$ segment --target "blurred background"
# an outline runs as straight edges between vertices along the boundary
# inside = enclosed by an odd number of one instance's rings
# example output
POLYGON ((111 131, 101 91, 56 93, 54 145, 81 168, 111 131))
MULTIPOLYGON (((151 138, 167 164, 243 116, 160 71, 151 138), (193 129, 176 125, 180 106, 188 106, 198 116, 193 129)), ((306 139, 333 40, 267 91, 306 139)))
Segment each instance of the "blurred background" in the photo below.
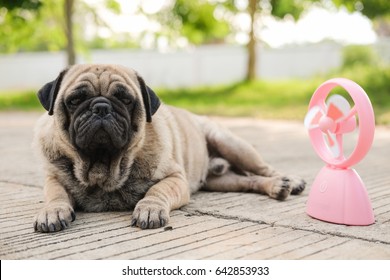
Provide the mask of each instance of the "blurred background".
POLYGON ((264 118, 301 120, 306 113, 309 101, 315 89, 325 80, 337 76, 353 79, 365 89, 373 104, 378 124, 390 125, 390 1, 384 0, 186 0, 0 0, 0 110, 42 110, 36 96, 36 91, 44 84, 54 79, 63 68, 76 63, 109 63, 120 64, 136 69, 159 95, 165 103, 186 108, 196 113, 227 116, 246 116, 264 118))

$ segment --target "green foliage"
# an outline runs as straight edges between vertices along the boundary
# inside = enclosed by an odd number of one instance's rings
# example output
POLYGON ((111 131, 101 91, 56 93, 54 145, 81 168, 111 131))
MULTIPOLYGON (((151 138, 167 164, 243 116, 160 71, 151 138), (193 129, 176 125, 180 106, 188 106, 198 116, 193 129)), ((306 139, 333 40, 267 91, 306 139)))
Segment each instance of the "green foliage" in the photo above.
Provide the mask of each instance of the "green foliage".
POLYGON ((272 6, 272 15, 276 17, 281 18, 285 17, 286 15, 290 15, 296 20, 298 20, 300 16, 305 9, 306 7, 305 5, 307 1, 295 0, 271 0, 270 2, 272 6))
POLYGON ((19 7, 15 7, 11 10, 4 8, 0 8, 0 37, 0 41, 3 42, 0 46, 0 52, 33 51, 41 51, 45 50, 54 51, 62 49, 65 44, 66 40, 61 28, 62 24, 62 12, 61 7, 56 1, 47 1, 40 3, 40 8, 37 10, 28 10, 19 7))
MULTIPOLYGON (((0 0, 1 7, 0 12, 0 52, 7 53, 26 51, 56 51, 65 49, 67 40, 65 35, 64 0, 20 0, 14 1, 0 0)), ((75 1, 75 13, 74 17, 75 25, 75 37, 76 49, 80 52, 85 51, 88 44, 82 36, 86 22, 87 15, 91 15, 97 26, 108 26, 96 13, 96 6, 92 5, 88 5, 82 1, 75 1)), ((115 13, 120 13, 120 6, 116 0, 105 0, 104 3, 107 9, 115 13)), ((124 43, 118 45, 127 45, 124 43)))
POLYGON ((36 10, 40 8, 42 4, 42 1, 40 0, 0 0, 0 7, 3 7, 9 10, 19 9, 28 10, 36 10))
POLYGON ((371 46, 359 45, 352 45, 344 47, 342 57, 343 55, 343 63, 342 68, 344 69, 353 67, 357 65, 368 66, 373 66, 378 64, 379 63, 379 59, 377 54, 373 49, 371 46))
POLYGON ((169 89, 161 89, 156 91, 165 103, 182 107, 199 114, 230 116, 247 116, 267 118, 292 119, 299 119, 303 117, 312 93, 316 86, 316 82, 308 82, 292 80, 286 81, 264 81, 242 82, 226 85, 171 90, 169 89))
POLYGON ((383 105, 385 106, 390 105, 390 67, 380 63, 378 55, 371 46, 346 46, 343 51, 343 64, 341 70, 337 71, 337 74, 353 80, 362 86, 370 95, 374 101, 379 107, 383 105))
POLYGON ((381 124, 390 124, 390 67, 380 62, 380 60, 377 54, 371 46, 346 46, 343 51, 343 64, 341 68, 336 70, 329 74, 327 78, 336 77, 334 76, 344 77, 352 80, 359 84, 367 93, 374 107, 377 122, 381 124))
POLYGON ((371 65, 355 64, 350 67, 345 68, 336 75, 341 76, 352 80, 359 84, 367 93, 374 107, 374 110, 376 115, 376 119, 378 123, 390 123, 390 67, 383 66, 379 65, 371 65))
MULTIPOLYGON (((377 124, 390 124, 390 68, 374 66, 364 66, 360 64, 339 71, 325 77, 320 77, 302 80, 266 81, 242 82, 226 85, 176 89, 154 89, 164 103, 185 108, 193 112, 201 114, 227 116, 246 116, 277 119, 289 119, 302 120, 307 112, 307 107, 314 91, 324 80, 335 77, 345 77, 353 80, 363 87, 369 96, 374 108, 377 124)), ((0 110, 43 110, 36 96, 36 91, 26 91, 18 93, 0 93, 0 110)))
POLYGON ((332 0, 335 4, 337 7, 344 6, 350 11, 360 11, 366 16, 371 19, 373 19, 382 16, 389 15, 390 13, 390 2, 387 0, 332 0))
MULTIPOLYGON (((186 37, 190 43, 197 45, 223 41, 228 35, 238 31, 242 32, 236 25, 232 24, 232 20, 237 13, 248 12, 248 7, 244 9, 237 6, 236 0, 216 0, 212 1, 208 0, 191 1, 185 0, 174 0, 172 6, 167 5, 163 10, 155 14, 146 16, 155 20, 166 28, 160 35, 167 37, 172 41, 176 41, 178 37, 186 37), (215 17, 217 8, 219 16, 215 17)), ((291 15, 296 20, 300 17, 303 11, 315 2, 320 2, 320 0, 257 0, 257 5, 256 14, 261 16, 263 14, 270 14, 278 18, 283 18, 287 15, 291 15)))
MULTIPOLYGON (((317 2, 321 2, 321 0, 257 0, 257 10, 260 15, 263 12, 270 12, 272 16, 282 19, 286 16, 290 15, 296 20, 298 20, 302 13, 312 4, 317 2)), ((236 0, 226 0, 222 2, 224 7, 230 11, 237 12, 236 0)))
POLYGON ((106 8, 117 14, 120 14, 121 12, 121 6, 117 1, 113 0, 105 0, 105 4, 106 8))
POLYGON ((16 9, 9 11, 5 11, 4 20, 0 25, 0 40, 7 43, 0 45, 0 51, 3 52, 28 51, 35 50, 59 50, 66 40, 60 33, 56 26, 57 16, 59 12, 57 5, 51 5, 45 4, 46 9, 36 13, 25 11, 21 9, 16 9))
POLYGON ((223 40, 229 33, 229 23, 225 20, 215 18, 214 13, 217 4, 218 3, 204 0, 195 1, 179 0, 175 0, 173 6, 168 6, 157 14, 148 16, 158 21, 162 26, 166 28, 162 35, 166 36, 172 40, 176 40, 178 36, 187 38, 189 42, 196 45, 223 40))
MULTIPOLYGON (((299 119, 304 116, 310 97, 319 81, 298 81, 290 80, 274 82, 258 81, 247 83, 242 82, 226 85, 176 89, 155 89, 155 90, 164 103, 185 108, 196 113, 203 114, 229 116, 248 116, 270 118, 299 119)), ((0 93, 0 110, 27 110, 36 109, 43 110, 36 96, 36 91, 24 91, 19 93, 0 93)))
POLYGON ((37 91, 28 90, 30 91, 14 92, 4 92, 0 94, 0 110, 34 110, 41 109, 42 107, 37 97, 36 92, 37 91))

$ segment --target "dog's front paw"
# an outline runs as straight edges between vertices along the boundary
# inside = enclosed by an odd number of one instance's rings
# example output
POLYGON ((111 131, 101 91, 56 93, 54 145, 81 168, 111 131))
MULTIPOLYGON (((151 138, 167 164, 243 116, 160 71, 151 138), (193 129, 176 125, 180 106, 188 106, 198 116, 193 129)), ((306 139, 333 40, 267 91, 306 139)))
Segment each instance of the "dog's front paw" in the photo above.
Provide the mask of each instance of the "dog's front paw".
POLYGON ((162 227, 166 225, 169 221, 169 210, 166 206, 162 205, 157 201, 153 199, 146 197, 138 202, 133 212, 132 217, 131 226, 137 226, 143 229, 150 229, 162 227))
POLYGON ((58 203, 54 202, 49 204, 39 211, 39 213, 35 216, 34 223, 34 230, 40 232, 54 232, 62 230, 68 227, 75 219, 75 214, 73 208, 67 203, 62 202, 58 203))

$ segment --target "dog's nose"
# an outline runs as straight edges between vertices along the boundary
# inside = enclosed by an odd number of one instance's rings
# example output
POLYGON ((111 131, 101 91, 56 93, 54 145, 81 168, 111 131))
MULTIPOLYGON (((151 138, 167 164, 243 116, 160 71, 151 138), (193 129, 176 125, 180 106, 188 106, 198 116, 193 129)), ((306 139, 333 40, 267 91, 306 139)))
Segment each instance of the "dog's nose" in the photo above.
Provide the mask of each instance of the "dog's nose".
POLYGON ((103 117, 109 114, 112 110, 112 106, 106 100, 106 98, 97 98, 97 99, 93 101, 91 105, 93 113, 102 117, 103 117))

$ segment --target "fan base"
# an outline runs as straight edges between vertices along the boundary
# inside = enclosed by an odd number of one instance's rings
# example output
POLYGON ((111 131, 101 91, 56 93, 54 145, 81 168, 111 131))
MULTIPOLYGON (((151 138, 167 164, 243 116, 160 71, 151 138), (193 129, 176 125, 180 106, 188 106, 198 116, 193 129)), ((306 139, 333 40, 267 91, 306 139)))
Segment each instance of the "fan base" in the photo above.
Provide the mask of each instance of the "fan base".
POLYGON ((312 185, 306 207, 306 213, 312 217, 324 221, 339 224, 360 226, 373 224, 375 220, 370 200, 363 182, 354 169, 335 169, 329 166, 325 166, 319 172, 312 185))

